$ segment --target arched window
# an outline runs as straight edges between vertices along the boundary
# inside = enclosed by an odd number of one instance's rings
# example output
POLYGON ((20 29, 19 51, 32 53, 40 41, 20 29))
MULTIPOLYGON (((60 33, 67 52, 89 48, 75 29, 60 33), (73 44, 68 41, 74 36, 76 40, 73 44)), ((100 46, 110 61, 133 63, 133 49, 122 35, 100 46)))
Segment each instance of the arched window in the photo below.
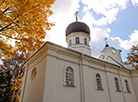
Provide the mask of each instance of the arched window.
POLYGON ((65 78, 66 78, 65 82, 66 86, 74 86, 74 73, 72 68, 70 67, 68 67, 67 66, 66 71, 65 75, 66 73, 65 78))
POLYGON ((128 82, 129 81, 125 80, 126 89, 129 94, 131 92, 129 88, 128 82))
POLYGON ((80 42, 78 36, 76 39, 76 44, 79 44, 80 42))
POLYGON ((69 41, 69 45, 70 47, 72 43, 70 39, 69 41))
POLYGON ((100 74, 96 74, 96 79, 97 89, 99 90, 103 90, 102 85, 101 78, 100 74))
POLYGON ((122 91, 120 89, 119 82, 118 78, 115 78, 116 91, 122 91))
POLYGON ((84 44, 87 45, 87 40, 88 39, 84 38, 84 44))

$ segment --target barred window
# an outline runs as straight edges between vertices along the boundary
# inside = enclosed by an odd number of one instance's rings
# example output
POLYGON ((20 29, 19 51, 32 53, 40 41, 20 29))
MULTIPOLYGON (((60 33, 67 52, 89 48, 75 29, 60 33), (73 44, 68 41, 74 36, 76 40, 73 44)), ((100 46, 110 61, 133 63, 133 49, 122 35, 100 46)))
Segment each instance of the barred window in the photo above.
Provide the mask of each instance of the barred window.
POLYGON ((78 36, 76 39, 76 44, 79 44, 80 42, 78 36))
POLYGON ((66 86, 74 86, 74 73, 72 68, 71 67, 67 67, 69 68, 66 68, 66 76, 65 74, 66 79, 65 82, 66 86))
POLYGON ((126 89, 129 94, 131 92, 129 88, 128 82, 129 81, 125 80, 126 89))
POLYGON ((122 91, 120 89, 119 82, 118 78, 115 78, 115 81, 116 91, 122 91))
POLYGON ((102 85, 101 78, 100 74, 96 74, 96 78, 97 88, 99 90, 103 90, 102 85))

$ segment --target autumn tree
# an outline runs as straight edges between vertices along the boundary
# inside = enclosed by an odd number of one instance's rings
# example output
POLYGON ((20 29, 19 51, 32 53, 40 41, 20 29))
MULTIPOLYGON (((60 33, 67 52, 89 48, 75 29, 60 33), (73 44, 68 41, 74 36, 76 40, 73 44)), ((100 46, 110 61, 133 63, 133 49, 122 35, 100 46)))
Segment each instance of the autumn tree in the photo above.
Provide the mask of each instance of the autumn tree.
POLYGON ((19 99, 22 83, 23 76, 24 72, 25 69, 23 65, 27 57, 26 55, 22 53, 23 54, 16 52, 15 53, 16 56, 11 57, 11 59, 4 59, 2 60, 3 64, 0 65, 0 92, 1 98, 0 102, 17 102, 19 99))
POLYGON ((53 13, 51 9, 50 9, 52 4, 56 1, 54 0, 0 0, 0 58, 9 58, 14 55, 14 50, 24 52, 30 54, 30 52, 39 48, 43 42, 42 39, 44 39, 46 34, 45 30, 50 30, 51 26, 55 25, 54 24, 49 22, 48 17, 53 13), (11 44, 10 40, 11 41, 13 42, 11 44), (13 43, 14 40, 15 43, 13 43))
POLYGON ((3 72, 0 68, 0 102, 11 102, 13 93, 12 88, 13 85, 11 80, 12 80, 13 77, 10 73, 10 71, 3 72))
POLYGON ((134 66, 134 68, 135 66, 137 70, 138 68, 138 43, 137 45, 133 45, 132 47, 128 53, 127 60, 129 60, 125 63, 133 64, 134 66))

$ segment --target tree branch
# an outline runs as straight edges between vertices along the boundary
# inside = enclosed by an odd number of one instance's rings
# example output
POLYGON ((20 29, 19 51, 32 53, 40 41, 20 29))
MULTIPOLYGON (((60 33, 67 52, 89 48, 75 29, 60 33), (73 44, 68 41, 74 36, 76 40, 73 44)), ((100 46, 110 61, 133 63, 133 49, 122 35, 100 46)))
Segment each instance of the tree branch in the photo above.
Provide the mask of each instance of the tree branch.
MULTIPOLYGON (((7 28, 11 25, 15 23, 16 22, 13 22, 0 29, 0 33, 1 32, 7 28)), ((16 20, 18 16, 14 18, 13 21, 15 21, 16 20)))
POLYGON ((2 12, 3 14, 8 11, 11 7, 9 7, 2 12))
POLYGON ((1 29, 0 28, 0 32, 1 32, 7 28, 14 23, 11 23, 9 24, 1 29))
POLYGON ((1 35, 15 40, 27 40, 24 38, 20 38, 14 37, 14 38, 11 36, 6 35, 2 34, 0 34, 1 35))

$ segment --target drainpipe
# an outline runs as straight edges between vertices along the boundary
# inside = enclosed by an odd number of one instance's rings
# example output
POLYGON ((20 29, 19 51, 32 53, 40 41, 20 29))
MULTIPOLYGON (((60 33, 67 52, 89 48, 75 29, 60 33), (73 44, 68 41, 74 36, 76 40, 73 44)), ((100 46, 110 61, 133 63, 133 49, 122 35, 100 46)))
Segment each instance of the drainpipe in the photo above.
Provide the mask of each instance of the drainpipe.
POLYGON ((83 54, 81 52, 80 56, 81 54, 81 58, 79 62, 79 66, 80 80, 80 90, 81 102, 85 102, 85 98, 84 89, 84 81, 83 68, 83 63, 82 58, 83 54))
POLYGON ((118 72, 120 82, 122 90, 122 91, 124 102, 126 102, 125 93, 125 91, 124 91, 122 82, 120 73, 121 67, 119 67, 118 72))

